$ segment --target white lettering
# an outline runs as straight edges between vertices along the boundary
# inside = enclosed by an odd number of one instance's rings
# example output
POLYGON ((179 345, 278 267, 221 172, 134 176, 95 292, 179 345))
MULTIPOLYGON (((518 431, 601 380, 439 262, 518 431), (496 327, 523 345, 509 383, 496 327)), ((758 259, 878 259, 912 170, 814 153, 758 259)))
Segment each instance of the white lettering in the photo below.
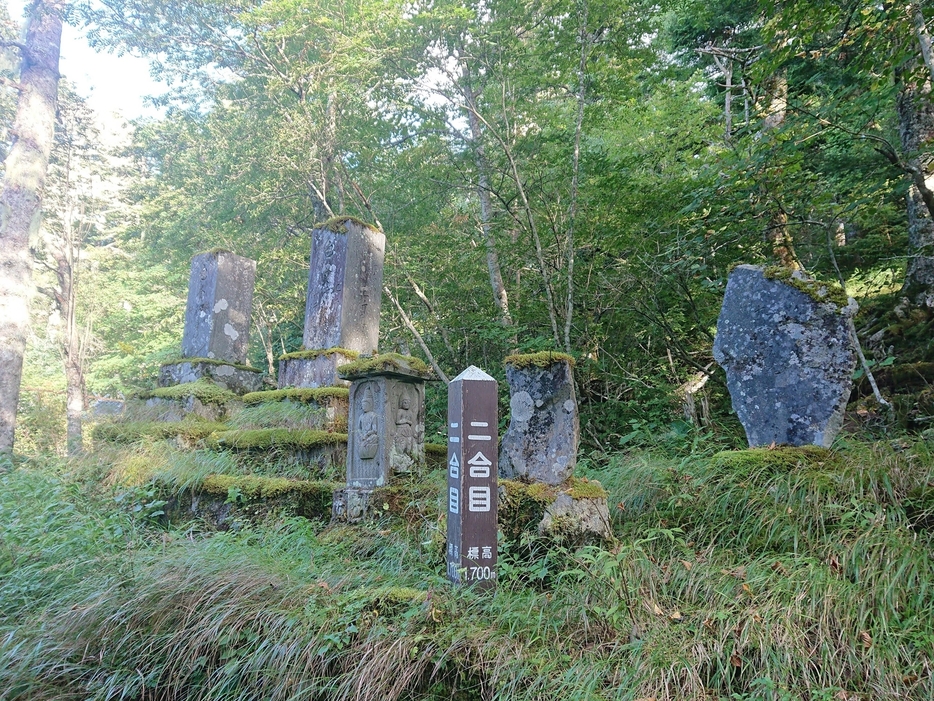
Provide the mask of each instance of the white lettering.
POLYGON ((482 487, 470 487, 468 493, 468 508, 470 512, 489 512, 491 507, 491 496, 489 487, 484 486, 482 487))
POLYGON ((455 514, 459 514, 459 490, 455 487, 451 487, 449 491, 449 509, 450 513, 455 514))

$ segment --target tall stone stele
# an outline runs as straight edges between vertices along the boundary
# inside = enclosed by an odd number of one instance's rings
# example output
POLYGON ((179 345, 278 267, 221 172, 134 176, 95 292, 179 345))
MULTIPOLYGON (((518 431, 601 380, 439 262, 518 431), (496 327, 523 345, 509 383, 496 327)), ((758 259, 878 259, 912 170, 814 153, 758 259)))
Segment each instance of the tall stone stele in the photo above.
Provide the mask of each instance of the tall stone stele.
POLYGON ((385 242, 385 234, 364 223, 350 217, 336 217, 313 228, 312 237, 302 350, 282 357, 279 366, 278 387, 323 387, 343 384, 337 374, 337 368, 353 360, 359 355, 375 355, 378 342, 385 242))
POLYGON ((750 447, 774 444, 798 446, 810 444, 829 447, 842 426, 845 408, 852 388, 852 376, 857 360, 851 340, 851 323, 858 306, 839 287, 818 282, 797 271, 741 265, 731 272, 718 322, 713 357, 725 370, 733 407, 746 432, 750 447))
POLYGON ((510 390, 510 424, 502 440, 499 453, 499 474, 504 478, 545 485, 554 497, 545 510, 544 518, 537 529, 543 534, 609 536, 609 514, 606 494, 598 482, 590 483, 587 496, 579 496, 573 486, 580 432, 579 417, 573 378, 573 357, 562 353, 542 352, 533 354, 509 356, 505 361, 506 377, 510 390))
POLYGON ((510 390, 510 424, 502 440, 499 462, 500 475, 506 478, 556 485, 563 483, 570 477, 576 464, 580 433, 579 418, 572 373, 573 357, 559 353, 543 352, 534 354, 509 356, 505 361, 506 377, 510 390))
POLYGON ((245 366, 252 309, 256 262, 224 250, 216 250, 195 255, 192 260, 182 344, 182 359, 174 363, 163 365, 160 371, 159 384, 164 387, 196 381, 203 377, 208 377, 226 388, 236 392, 257 391, 262 385, 262 372, 245 366))
POLYGON ((362 517, 366 510, 369 494, 374 489, 389 485, 395 475, 411 472, 424 467, 425 406, 424 397, 425 382, 432 379, 431 370, 416 358, 394 354, 386 354, 360 360, 340 367, 341 376, 351 381, 349 396, 348 440, 346 468, 346 488, 335 492, 333 515, 336 519, 354 521, 362 517))

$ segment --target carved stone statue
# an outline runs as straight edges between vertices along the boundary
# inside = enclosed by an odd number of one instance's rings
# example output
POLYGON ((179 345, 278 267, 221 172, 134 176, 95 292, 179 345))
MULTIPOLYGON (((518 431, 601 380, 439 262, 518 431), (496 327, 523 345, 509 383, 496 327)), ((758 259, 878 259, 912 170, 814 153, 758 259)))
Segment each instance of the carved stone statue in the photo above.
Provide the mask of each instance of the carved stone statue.
POLYGON ((376 457, 379 448, 378 417, 375 411, 375 405, 373 393, 371 386, 366 386, 361 399, 361 415, 356 428, 357 452, 360 459, 370 460, 376 457))

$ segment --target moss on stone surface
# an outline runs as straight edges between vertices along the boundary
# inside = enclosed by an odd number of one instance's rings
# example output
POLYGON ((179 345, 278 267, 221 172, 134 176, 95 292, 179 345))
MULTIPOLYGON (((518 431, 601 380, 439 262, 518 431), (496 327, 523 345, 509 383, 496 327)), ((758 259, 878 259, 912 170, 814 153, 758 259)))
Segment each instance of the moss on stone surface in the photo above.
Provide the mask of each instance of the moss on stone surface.
POLYGON ((207 378, 202 378, 194 382, 181 384, 139 393, 139 398, 144 400, 152 398, 179 400, 194 397, 205 404, 222 405, 237 400, 237 395, 221 387, 207 378))
POLYGON ((322 356, 341 355, 353 359, 359 358, 359 352, 339 347, 333 347, 326 349, 303 350, 285 354, 279 357, 279 361, 292 360, 312 360, 322 356))
POLYGON ((423 361, 417 358, 396 353, 389 353, 368 357, 364 356, 352 363, 338 367, 338 373, 342 376, 351 376, 383 371, 388 372, 396 371, 405 374, 416 374, 426 376, 430 375, 431 371, 423 361))
POLYGON ((213 447, 246 450, 254 450, 267 449, 275 447, 308 448, 346 443, 348 438, 346 434, 306 429, 254 429, 246 430, 225 431, 217 435, 211 442, 213 447))
POLYGON ((96 440, 117 443, 133 443, 144 440, 164 439, 180 436, 190 440, 199 440, 226 430, 226 425, 221 423, 199 420, 188 419, 178 422, 162 422, 158 421, 144 422, 101 423, 94 427, 92 436, 96 440))
POLYGON ((321 387, 319 388, 295 388, 279 390, 264 391, 248 393, 241 398, 243 402, 248 405, 253 404, 291 400, 306 403, 319 403, 334 399, 349 399, 349 390, 344 387, 321 387))
POLYGON ((260 373, 264 372, 261 369, 246 365, 218 359, 208 358, 195 358, 181 357, 161 364, 163 367, 171 365, 176 365, 185 363, 196 364, 203 364, 221 366, 229 366, 239 370, 250 372, 260 373))
POLYGON ((599 481, 575 477, 569 477, 566 487, 566 492, 574 499, 606 499, 608 494, 599 481))
POLYGON ((224 496, 234 496, 238 495, 247 500, 258 499, 273 499, 292 494, 307 496, 318 496, 325 493, 329 501, 336 485, 331 482, 296 480, 275 477, 224 475, 208 475, 201 483, 200 490, 210 494, 224 496))
POLYGON ((321 222, 316 223, 313 228, 327 230, 333 233, 345 234, 348 233, 346 225, 348 222, 377 231, 380 230, 374 225, 366 222, 356 217, 347 215, 338 215, 321 222))
POLYGON ((548 351, 542 351, 537 353, 525 354, 516 354, 508 356, 504 362, 507 364, 520 369, 532 367, 546 368, 558 363, 566 362, 572 367, 576 364, 573 357, 564 353, 548 351))
POLYGON ((787 472, 801 467, 812 468, 826 468, 837 463, 837 458, 830 450, 817 446, 810 445, 800 447, 782 446, 771 448, 754 448, 745 450, 720 452, 713 456, 710 463, 712 467, 739 476, 750 474, 764 469, 773 472, 787 472))
POLYGON ((781 266, 770 266, 763 269, 763 276, 767 279, 782 282, 802 292, 818 303, 830 303, 840 309, 847 307, 849 299, 845 291, 839 284, 819 281, 806 278, 794 273, 798 272, 781 266))

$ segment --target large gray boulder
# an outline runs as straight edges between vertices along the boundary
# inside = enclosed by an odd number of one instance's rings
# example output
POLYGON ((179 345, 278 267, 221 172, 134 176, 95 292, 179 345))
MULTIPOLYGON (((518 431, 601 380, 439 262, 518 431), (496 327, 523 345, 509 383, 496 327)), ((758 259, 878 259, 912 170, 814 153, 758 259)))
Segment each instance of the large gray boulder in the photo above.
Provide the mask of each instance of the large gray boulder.
POLYGON ((512 356, 506 361, 506 378, 510 388, 510 424, 501 444, 499 462, 500 476, 555 485, 561 484, 571 475, 576 463, 580 432, 578 411, 572 375, 572 359, 564 354, 552 353, 512 356))
POLYGON ((750 447, 777 444, 830 446, 842 426, 845 407, 852 387, 852 376, 856 363, 856 355, 850 339, 850 322, 858 307, 842 290, 811 280, 802 273, 779 269, 740 265, 730 274, 718 323, 713 353, 715 359, 725 370, 733 407, 746 432, 750 447))

